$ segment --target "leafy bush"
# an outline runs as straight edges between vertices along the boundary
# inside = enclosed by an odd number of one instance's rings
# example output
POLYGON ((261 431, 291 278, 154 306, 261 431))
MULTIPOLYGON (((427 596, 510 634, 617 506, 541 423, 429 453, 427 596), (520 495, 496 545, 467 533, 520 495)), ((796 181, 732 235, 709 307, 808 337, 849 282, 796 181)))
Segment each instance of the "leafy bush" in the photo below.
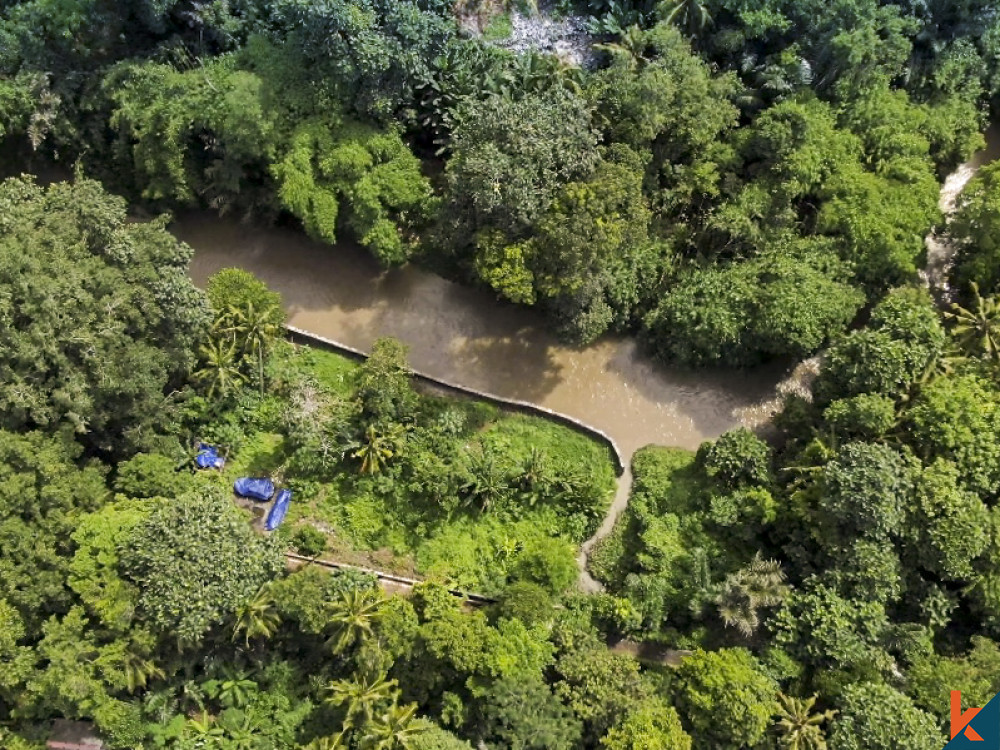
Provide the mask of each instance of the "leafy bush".
POLYGON ((189 493, 175 500, 162 502, 133 533, 120 558, 125 576, 141 588, 140 605, 144 618, 159 631, 186 643, 198 643, 208 630, 230 616, 282 568, 280 553, 274 545, 252 531, 243 512, 236 509, 227 493, 207 489, 189 493))
POLYGON ((318 529, 312 526, 307 525, 297 528, 292 539, 292 546, 302 555, 309 557, 315 557, 319 555, 326 549, 327 543, 327 538, 325 534, 318 529))

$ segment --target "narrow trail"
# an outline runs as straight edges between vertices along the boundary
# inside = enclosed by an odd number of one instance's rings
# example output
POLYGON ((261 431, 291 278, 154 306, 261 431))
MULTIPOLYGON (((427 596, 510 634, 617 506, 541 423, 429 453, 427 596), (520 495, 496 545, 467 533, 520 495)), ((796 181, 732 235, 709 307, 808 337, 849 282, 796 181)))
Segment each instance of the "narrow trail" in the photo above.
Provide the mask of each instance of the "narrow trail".
POLYGON ((618 519, 627 507, 632 485, 631 456, 623 456, 624 470, 617 480, 617 488, 612 502, 600 526, 594 534, 582 544, 577 557, 577 562, 579 569, 578 588, 585 593, 598 593, 604 591, 604 586, 591 576, 587 568, 590 557, 597 543, 609 535, 613 529, 618 519))

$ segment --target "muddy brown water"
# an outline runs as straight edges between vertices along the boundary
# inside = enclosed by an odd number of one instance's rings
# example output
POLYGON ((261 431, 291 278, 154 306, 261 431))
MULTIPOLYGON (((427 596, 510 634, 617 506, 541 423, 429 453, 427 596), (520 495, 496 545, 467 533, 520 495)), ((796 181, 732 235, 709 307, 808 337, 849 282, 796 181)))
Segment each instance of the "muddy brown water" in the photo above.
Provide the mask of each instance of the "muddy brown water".
MULTIPOLYGON (((204 212, 181 214, 172 229, 195 250, 190 273, 199 286, 218 269, 233 266, 249 270, 282 294, 291 325, 367 352, 378 336, 394 336, 409 345, 411 366, 425 374, 505 398, 535 403, 598 428, 615 440, 626 464, 637 449, 649 443, 694 449, 702 442, 738 425, 757 426, 767 422, 780 406, 783 394, 806 391, 820 364, 815 356, 789 369, 777 365, 745 371, 682 371, 654 363, 638 349, 635 339, 609 336, 588 347, 576 348, 562 344, 546 331, 545 321, 534 311, 503 303, 488 291, 461 286, 412 266, 387 271, 379 267, 369 253, 347 242, 332 246, 314 242, 293 229, 251 226, 204 212)), ((987 148, 949 176, 942 187, 940 205, 946 215, 953 212, 957 197, 979 167, 1000 156, 1000 130, 995 125, 987 133, 987 148)), ((583 544, 578 557, 583 591, 598 591, 602 587, 585 570, 593 545, 609 533, 628 499, 632 473, 626 468, 607 514, 597 533, 583 544)), ((955 249, 945 236, 928 236, 928 264, 923 276, 932 289, 947 297, 946 277, 955 249)))
POLYGON ((366 351, 378 336, 393 336, 408 344, 411 366, 427 374, 503 397, 533 402, 603 430, 615 440, 626 460, 638 448, 650 443, 691 448, 745 421, 754 421, 755 410, 772 398, 784 368, 776 366, 743 372, 723 371, 683 372, 660 366, 641 353, 633 339, 609 336, 584 349, 565 346, 545 330, 545 321, 533 311, 500 302, 487 291, 462 286, 412 266, 385 271, 363 249, 346 243, 333 246, 316 243, 293 229, 248 226, 207 213, 182 214, 171 229, 196 250, 190 273, 199 286, 218 269, 235 265, 252 272, 283 296, 291 325, 366 351))

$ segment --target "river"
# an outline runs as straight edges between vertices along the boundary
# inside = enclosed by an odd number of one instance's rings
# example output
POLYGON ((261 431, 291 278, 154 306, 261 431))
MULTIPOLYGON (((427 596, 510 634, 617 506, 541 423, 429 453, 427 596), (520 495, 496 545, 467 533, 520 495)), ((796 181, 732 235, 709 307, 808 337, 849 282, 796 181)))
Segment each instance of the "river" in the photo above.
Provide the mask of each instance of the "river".
MULTIPOLYGON (((658 364, 642 354, 633 338, 609 336, 586 348, 565 346, 547 331, 544 319, 537 312, 499 301, 490 291, 461 286, 413 266, 384 271, 365 250, 346 242, 333 246, 315 242, 293 228, 251 226, 204 211, 181 214, 171 229, 196 250, 190 273, 200 286, 218 269, 235 265, 251 271, 284 296, 290 324, 367 352, 378 336, 394 336, 409 345, 411 366, 426 374, 506 398, 535 403, 599 428, 616 442, 626 462, 636 449, 651 444, 691 448, 738 425, 757 426, 766 421, 780 405, 780 393, 803 388, 818 365, 811 359, 793 369, 777 365, 745 371, 683 371, 658 364)), ((987 130, 987 147, 948 176, 941 189, 940 206, 945 215, 953 212, 957 197, 979 167, 1000 156, 1000 126, 987 130)), ((946 236, 928 235, 925 281, 946 299, 948 292, 946 278, 954 251, 946 236)))
MULTIPOLYGON (((788 369, 778 365, 746 371, 712 371, 686 372, 656 364, 639 351, 634 339, 609 335, 589 347, 567 347, 546 331, 545 321, 534 311, 504 303, 487 291, 461 286, 412 266, 382 270, 368 253, 349 242, 331 246, 312 241, 300 232, 285 228, 251 226, 204 212, 181 214, 171 229, 196 250, 190 273, 199 286, 214 272, 229 265, 246 268, 282 294, 291 325, 367 352, 378 336, 393 336, 408 344, 411 367, 428 375, 506 398, 535 403, 598 428, 616 441, 626 466, 609 510, 598 531, 582 545, 578 558, 581 590, 591 593, 602 588, 585 569, 595 543, 608 534, 627 503, 631 486, 630 458, 637 449, 650 443, 694 449, 702 442, 738 425, 757 426, 769 421, 787 392, 806 390, 820 363, 815 357, 788 369)), ((940 208, 947 215, 953 212, 958 195, 979 168, 1000 155, 1000 129, 993 127, 987 133, 988 146, 948 176, 941 189, 940 208)), ((942 299, 948 299, 947 275, 955 250, 945 235, 928 235, 925 281, 942 299)))
POLYGON ((208 213, 181 214, 171 229, 196 250, 190 273, 200 286, 218 269, 235 265, 249 270, 282 294, 291 325, 366 351, 378 336, 394 336, 409 345, 410 365, 423 373, 506 398, 532 402, 575 418, 604 431, 616 441, 626 461, 636 449, 650 443, 692 448, 743 422, 759 421, 785 370, 780 365, 745 372, 719 371, 683 372, 658 365, 639 351, 634 339, 608 336, 586 348, 567 347, 546 331, 544 319, 534 311, 498 301, 491 292, 462 286, 412 266, 384 271, 364 249, 345 243, 332 246, 314 242, 293 229, 249 226, 208 213))

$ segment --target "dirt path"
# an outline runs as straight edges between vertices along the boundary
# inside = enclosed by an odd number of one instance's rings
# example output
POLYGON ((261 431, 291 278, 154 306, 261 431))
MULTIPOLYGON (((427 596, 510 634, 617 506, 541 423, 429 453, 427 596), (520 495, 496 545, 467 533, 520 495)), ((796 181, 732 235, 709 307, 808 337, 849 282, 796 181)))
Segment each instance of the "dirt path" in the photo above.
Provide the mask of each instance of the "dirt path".
POLYGON ((591 576, 587 569, 590 556, 597 543, 611 533, 616 522, 626 507, 631 493, 632 475, 630 463, 632 456, 622 457, 625 465, 622 475, 618 478, 615 495, 606 515, 597 531, 587 540, 582 544, 577 559, 579 570, 578 587, 585 593, 597 593, 604 590, 603 585, 591 576))

